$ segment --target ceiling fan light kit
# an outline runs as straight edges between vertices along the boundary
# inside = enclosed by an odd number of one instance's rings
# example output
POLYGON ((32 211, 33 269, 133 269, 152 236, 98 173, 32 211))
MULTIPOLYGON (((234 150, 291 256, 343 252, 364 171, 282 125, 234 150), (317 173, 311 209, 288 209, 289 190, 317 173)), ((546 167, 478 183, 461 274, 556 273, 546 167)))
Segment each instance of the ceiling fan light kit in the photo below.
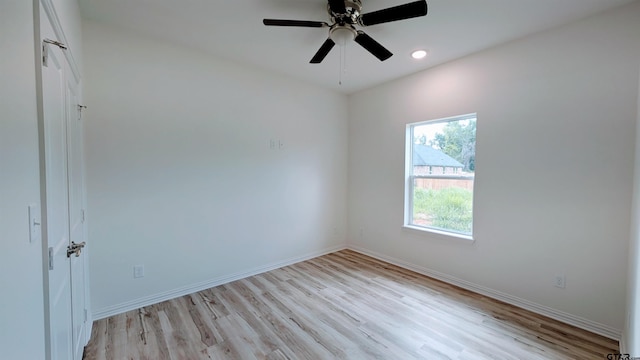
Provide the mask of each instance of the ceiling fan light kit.
POLYGON ((369 26, 389 22, 425 16, 428 11, 426 0, 421 0, 364 14, 361 13, 362 5, 360 0, 328 0, 327 10, 331 20, 331 24, 319 21, 264 19, 263 24, 269 26, 312 27, 329 27, 329 35, 310 62, 315 64, 321 63, 335 45, 346 46, 349 42, 354 41, 382 61, 386 60, 393 55, 390 51, 362 31, 357 29, 356 26, 369 26))
POLYGON ((357 35, 357 32, 353 26, 348 26, 337 26, 330 29, 329 38, 334 41, 334 43, 340 46, 346 46, 350 42, 354 40, 357 35))

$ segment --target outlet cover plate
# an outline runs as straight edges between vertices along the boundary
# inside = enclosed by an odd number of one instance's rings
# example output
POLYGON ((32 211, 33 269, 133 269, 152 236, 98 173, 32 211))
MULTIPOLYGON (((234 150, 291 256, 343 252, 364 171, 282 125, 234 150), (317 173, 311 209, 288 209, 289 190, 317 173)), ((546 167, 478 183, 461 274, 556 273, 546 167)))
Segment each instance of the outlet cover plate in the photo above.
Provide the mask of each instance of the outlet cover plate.
POLYGON ((140 278, 144 277, 144 266, 142 265, 136 265, 135 267, 134 265, 133 277, 136 278, 140 278))

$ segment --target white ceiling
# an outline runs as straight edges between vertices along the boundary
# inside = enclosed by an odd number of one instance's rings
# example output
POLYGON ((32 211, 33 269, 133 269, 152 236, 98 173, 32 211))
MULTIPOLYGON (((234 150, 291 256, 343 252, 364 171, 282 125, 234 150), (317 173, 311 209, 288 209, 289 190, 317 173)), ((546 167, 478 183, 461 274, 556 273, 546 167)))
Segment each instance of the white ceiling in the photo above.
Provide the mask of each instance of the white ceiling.
MULTIPOLYGON (((321 0, 79 0, 84 17, 204 51, 232 61, 258 67, 346 93, 351 93, 443 63, 489 47, 563 24, 635 0, 428 0, 429 10, 428 16, 360 28, 395 54, 382 63, 354 42, 346 47, 346 69, 341 86, 338 82, 340 73, 340 49, 337 45, 321 64, 309 64, 310 59, 329 35, 327 28, 267 27, 262 24, 262 18, 313 20, 329 22, 325 1, 321 0), (427 49, 430 55, 422 61, 415 61, 409 56, 413 49, 427 49)), ((362 0, 364 13, 414 1, 410 0, 362 0)))

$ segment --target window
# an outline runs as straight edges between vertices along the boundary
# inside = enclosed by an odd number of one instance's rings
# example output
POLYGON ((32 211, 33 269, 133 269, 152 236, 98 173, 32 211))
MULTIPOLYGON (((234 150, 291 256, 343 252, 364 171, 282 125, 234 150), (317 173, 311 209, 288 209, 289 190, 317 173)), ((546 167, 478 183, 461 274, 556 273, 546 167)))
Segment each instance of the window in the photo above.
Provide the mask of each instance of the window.
POLYGON ((409 227, 468 236, 472 236, 473 210, 473 196, 475 165, 476 114, 470 114, 450 118, 407 124, 406 153, 406 176, 405 225, 409 227))

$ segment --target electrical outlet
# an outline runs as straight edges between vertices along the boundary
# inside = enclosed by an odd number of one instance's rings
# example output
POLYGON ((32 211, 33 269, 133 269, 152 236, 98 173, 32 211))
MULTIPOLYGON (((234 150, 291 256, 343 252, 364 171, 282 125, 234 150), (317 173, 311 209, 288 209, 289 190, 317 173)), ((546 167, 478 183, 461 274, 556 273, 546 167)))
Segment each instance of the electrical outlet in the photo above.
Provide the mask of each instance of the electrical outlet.
POLYGON ((564 274, 560 274, 555 276, 555 281, 554 286, 560 288, 565 288, 566 286, 566 279, 564 274))
POLYGON ((144 277, 144 265, 136 265, 135 267, 134 265, 133 277, 136 278, 140 278, 144 277))

